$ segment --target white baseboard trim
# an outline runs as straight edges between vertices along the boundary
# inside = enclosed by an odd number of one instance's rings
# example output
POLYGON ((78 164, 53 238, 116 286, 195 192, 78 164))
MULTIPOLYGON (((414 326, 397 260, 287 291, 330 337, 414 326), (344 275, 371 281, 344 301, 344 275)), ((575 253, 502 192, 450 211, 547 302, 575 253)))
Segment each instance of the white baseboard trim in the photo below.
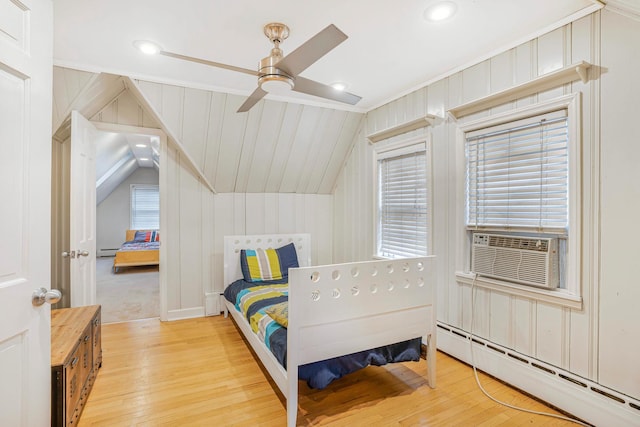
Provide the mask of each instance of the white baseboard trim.
POLYGON ((220 304, 221 300, 221 296, 219 292, 211 292, 205 294, 205 316, 213 316, 221 314, 222 308, 220 304))
POLYGON ((203 317, 205 316, 205 312, 204 307, 194 307, 194 308, 171 310, 168 311, 167 321, 171 321, 194 318, 203 317))
MULTIPOLYGON (((640 401, 553 366, 482 339, 474 338, 474 360, 477 368, 526 392, 582 420, 597 426, 621 426, 640 425, 640 401)), ((445 325, 439 324, 437 330, 437 343, 438 349, 471 365, 471 352, 467 332, 445 325)))

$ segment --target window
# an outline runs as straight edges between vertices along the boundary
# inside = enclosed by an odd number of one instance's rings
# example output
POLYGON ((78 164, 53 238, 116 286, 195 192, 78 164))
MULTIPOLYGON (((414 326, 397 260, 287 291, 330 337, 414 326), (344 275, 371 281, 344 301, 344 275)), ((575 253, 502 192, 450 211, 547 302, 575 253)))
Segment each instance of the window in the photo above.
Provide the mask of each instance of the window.
POLYGON ((156 185, 131 185, 130 189, 131 201, 131 229, 159 229, 159 187, 156 185))
POLYGON ((466 134, 466 223, 468 228, 475 229, 522 230, 566 234, 568 226, 568 134, 567 111, 565 109, 505 124, 477 130, 466 134))
POLYGON ((425 143, 415 144, 378 153, 377 158, 378 188, 377 231, 377 256, 392 258, 397 258, 428 255, 428 228, 427 155, 425 143))
MULTIPOLYGON (((464 205, 459 207, 464 210, 465 245, 468 250, 464 270, 456 274, 458 281, 465 282, 575 308, 581 307, 580 267, 581 241, 581 181, 582 173, 580 161, 581 140, 579 108, 580 93, 569 95, 469 122, 460 126, 460 141, 465 154, 464 169, 464 205), (467 273, 474 261, 482 261, 482 235, 474 240, 474 233, 514 236, 504 241, 523 243, 529 238, 537 245, 550 238, 556 246, 557 252, 557 268, 544 269, 550 280, 557 273, 557 279, 531 286, 521 275, 521 264, 507 262, 508 254, 488 266, 480 266, 480 271, 491 268, 496 276, 482 277, 467 273), (548 284, 557 283, 559 290, 548 284)), ((546 263, 552 258, 544 258, 546 263)))

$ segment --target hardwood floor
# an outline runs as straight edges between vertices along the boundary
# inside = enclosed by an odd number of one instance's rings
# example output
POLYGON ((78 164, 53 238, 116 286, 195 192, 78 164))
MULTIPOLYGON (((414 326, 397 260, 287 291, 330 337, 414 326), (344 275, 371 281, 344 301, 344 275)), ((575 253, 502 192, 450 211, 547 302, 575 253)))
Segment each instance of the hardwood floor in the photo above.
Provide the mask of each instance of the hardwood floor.
MULTIPOLYGON (((286 426, 285 400, 252 353, 231 318, 211 317, 163 323, 156 319, 102 325, 103 363, 79 422, 79 426, 179 426, 192 425, 215 426, 286 426)), ((323 390, 312 390, 300 382, 298 425, 373 426, 558 426, 576 424, 552 418, 524 413, 498 405, 484 396, 476 386, 471 368, 438 351, 437 368, 437 389, 430 389, 426 383, 426 363, 422 361, 367 368, 336 381, 323 390)), ((480 373, 482 384, 489 393, 512 404, 546 412, 555 411, 490 377, 480 373)))

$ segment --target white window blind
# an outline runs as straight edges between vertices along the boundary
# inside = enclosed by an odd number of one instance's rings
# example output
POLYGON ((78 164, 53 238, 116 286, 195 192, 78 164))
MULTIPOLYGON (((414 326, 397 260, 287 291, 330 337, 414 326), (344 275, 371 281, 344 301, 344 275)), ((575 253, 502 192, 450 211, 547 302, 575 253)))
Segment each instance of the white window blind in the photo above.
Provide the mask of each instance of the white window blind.
POLYGON ((561 110, 506 124, 469 132, 465 135, 467 163, 466 176, 466 221, 468 228, 534 229, 543 232, 555 232, 566 231, 568 227, 568 136, 567 110, 561 110))
POLYGON ((418 152, 415 146, 378 157, 379 196, 378 201, 378 256, 395 258, 427 255, 427 240, 428 234, 427 223, 427 184, 426 151, 422 143, 418 152))
POLYGON ((131 199, 131 229, 141 230, 150 229, 159 230, 159 187, 156 185, 131 185, 130 189, 131 199))

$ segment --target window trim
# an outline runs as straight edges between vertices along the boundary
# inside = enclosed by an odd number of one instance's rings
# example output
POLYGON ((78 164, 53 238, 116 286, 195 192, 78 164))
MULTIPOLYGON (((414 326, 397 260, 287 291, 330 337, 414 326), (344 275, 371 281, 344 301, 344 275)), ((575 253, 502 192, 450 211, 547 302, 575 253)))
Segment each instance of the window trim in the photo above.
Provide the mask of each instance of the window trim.
POLYGON ((458 213, 457 241, 462 245, 463 250, 457 261, 456 281, 470 284, 474 276, 470 271, 471 259, 471 242, 468 236, 469 231, 465 224, 465 178, 466 163, 465 154, 466 133, 486 127, 495 126, 529 117, 543 114, 560 109, 567 109, 569 145, 569 181, 568 185, 569 199, 568 238, 566 252, 566 289, 550 290, 537 289, 526 285, 485 278, 476 278, 475 285, 504 292, 510 294, 521 296, 574 308, 582 308, 581 266, 582 262, 582 206, 581 181, 583 177, 581 161, 582 142, 581 127, 581 94, 579 92, 481 118, 458 125, 456 138, 457 146, 458 170, 457 176, 459 180, 457 201, 458 213))
POLYGON ((387 142, 383 141, 378 143, 374 146, 374 153, 372 162, 373 188, 374 192, 373 201, 373 238, 372 259, 392 259, 378 254, 379 220, 378 206, 379 202, 379 190, 378 161, 380 157, 387 155, 391 152, 404 149, 411 146, 417 146, 423 144, 426 156, 427 192, 427 255, 431 255, 433 246, 433 179, 431 133, 427 132, 428 133, 393 142, 387 142))

